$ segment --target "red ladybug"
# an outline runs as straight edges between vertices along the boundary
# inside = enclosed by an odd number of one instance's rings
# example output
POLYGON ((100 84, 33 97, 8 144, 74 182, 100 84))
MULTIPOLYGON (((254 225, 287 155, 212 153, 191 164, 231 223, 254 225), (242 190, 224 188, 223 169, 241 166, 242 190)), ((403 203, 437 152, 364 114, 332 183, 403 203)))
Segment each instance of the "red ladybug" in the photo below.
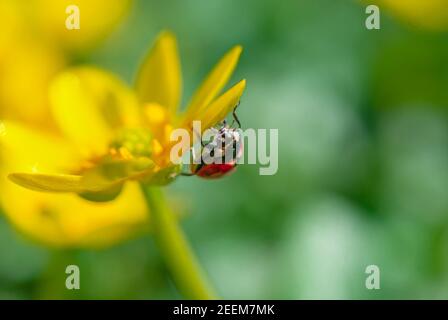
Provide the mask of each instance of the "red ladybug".
POLYGON ((228 125, 224 119, 220 129, 212 128, 215 132, 210 142, 202 146, 205 149, 201 158, 201 163, 191 165, 191 174, 186 175, 196 175, 205 179, 217 179, 230 174, 235 171, 237 164, 243 153, 243 147, 240 130, 238 130, 241 126, 235 112, 238 106, 234 108, 233 114, 234 120, 238 125, 238 129, 228 125))
POLYGON ((196 171, 195 174, 200 177, 206 179, 216 179, 220 178, 225 175, 229 175, 230 173, 234 172, 236 168, 236 164, 232 164, 228 163, 229 164, 212 164, 200 166, 196 171))

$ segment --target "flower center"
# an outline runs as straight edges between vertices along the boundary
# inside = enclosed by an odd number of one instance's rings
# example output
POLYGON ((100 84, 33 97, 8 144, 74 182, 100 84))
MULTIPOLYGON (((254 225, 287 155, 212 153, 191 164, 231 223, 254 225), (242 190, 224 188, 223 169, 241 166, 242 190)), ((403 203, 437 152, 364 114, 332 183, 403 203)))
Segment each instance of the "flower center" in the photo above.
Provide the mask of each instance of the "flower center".
POLYGON ((147 129, 143 128, 125 128, 118 132, 115 139, 112 142, 109 147, 110 147, 109 151, 111 155, 115 156, 119 156, 125 159, 129 159, 137 157, 151 157, 153 150, 153 141, 151 132, 147 129))

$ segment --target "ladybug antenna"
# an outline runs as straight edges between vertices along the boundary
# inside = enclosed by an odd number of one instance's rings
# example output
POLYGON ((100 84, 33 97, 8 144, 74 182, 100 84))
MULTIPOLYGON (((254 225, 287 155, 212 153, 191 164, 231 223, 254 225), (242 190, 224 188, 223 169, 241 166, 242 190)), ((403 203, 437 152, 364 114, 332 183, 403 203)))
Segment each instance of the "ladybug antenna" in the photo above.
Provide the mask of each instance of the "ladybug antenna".
POLYGON ((236 114, 236 110, 239 106, 240 105, 240 101, 238 101, 238 103, 234 108, 232 113, 234 120, 233 119, 232 126, 235 121, 238 125, 238 129, 242 128, 241 127, 241 124, 236 114))

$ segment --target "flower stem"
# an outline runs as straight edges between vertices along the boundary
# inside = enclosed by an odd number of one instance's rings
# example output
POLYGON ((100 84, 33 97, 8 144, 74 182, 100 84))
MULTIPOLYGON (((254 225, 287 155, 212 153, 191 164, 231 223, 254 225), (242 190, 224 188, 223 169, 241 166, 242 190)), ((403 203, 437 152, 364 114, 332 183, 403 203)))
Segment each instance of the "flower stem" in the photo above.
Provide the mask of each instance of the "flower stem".
POLYGON ((216 299, 214 292, 209 285, 199 264, 184 234, 178 224, 177 218, 174 216, 166 204, 163 193, 160 188, 141 185, 148 206, 150 210, 156 243, 159 247, 174 281, 180 292, 188 299, 216 299))

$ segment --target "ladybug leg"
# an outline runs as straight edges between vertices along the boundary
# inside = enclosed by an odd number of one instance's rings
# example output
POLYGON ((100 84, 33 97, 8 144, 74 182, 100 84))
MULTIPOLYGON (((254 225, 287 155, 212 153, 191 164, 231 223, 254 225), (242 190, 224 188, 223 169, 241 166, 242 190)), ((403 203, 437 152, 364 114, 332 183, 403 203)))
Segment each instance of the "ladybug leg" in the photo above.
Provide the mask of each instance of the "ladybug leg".
POLYGON ((189 171, 191 172, 187 172, 183 171, 179 174, 182 176, 195 176, 198 171, 203 167, 203 163, 200 164, 193 170, 195 171, 191 170, 189 171))
POLYGON ((179 174, 182 176, 193 176, 196 174, 192 173, 182 172, 179 174))
POLYGON ((202 162, 201 164, 200 164, 196 167, 194 171, 186 172, 181 172, 180 175, 183 176, 195 176, 196 174, 204 165, 202 162))
POLYGON ((236 110, 239 106, 240 105, 240 101, 238 101, 238 103, 233 110, 232 114, 234 119, 233 120, 231 127, 232 126, 235 121, 238 125, 238 129, 242 128, 241 127, 241 124, 236 114, 236 110))

